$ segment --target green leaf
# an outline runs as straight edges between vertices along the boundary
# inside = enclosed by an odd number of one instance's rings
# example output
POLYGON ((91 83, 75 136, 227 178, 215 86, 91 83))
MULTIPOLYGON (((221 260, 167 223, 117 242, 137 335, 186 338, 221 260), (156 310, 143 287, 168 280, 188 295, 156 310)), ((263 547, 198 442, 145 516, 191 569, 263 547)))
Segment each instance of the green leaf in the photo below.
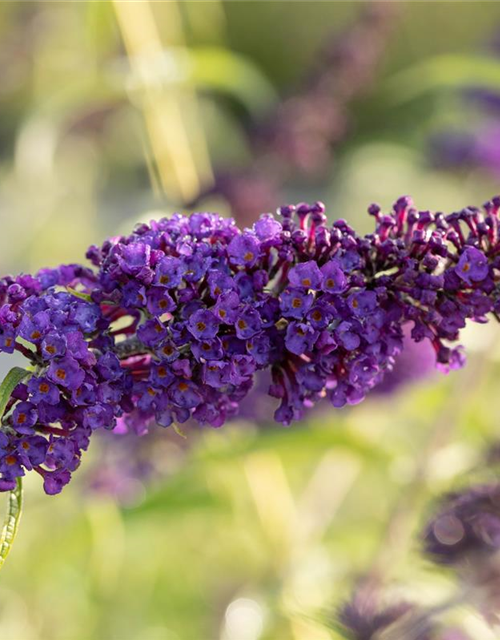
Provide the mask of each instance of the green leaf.
POLYGON ((12 393, 19 383, 32 374, 28 371, 19 367, 14 367, 9 372, 3 381, 0 386, 0 421, 3 416, 7 405, 12 393))
POLYGON ((2 567, 11 549, 17 532, 22 511, 23 495, 22 482, 22 478, 17 478, 15 488, 9 492, 9 500, 7 512, 0 538, 0 568, 2 567))
POLYGON ((382 90, 388 101, 393 104, 402 104, 433 91, 447 89, 457 89, 467 86, 487 88, 500 91, 500 62, 491 56, 439 55, 418 63, 398 72, 385 83, 382 90))
POLYGON ((251 60, 240 54, 216 47, 201 47, 188 49, 189 67, 189 79, 199 88, 205 88, 222 92, 231 95, 241 102, 253 115, 258 116, 270 109, 278 100, 277 94, 272 84, 265 75, 251 60))
MULTIPOLYGON (((149 66, 146 80, 152 89, 161 90, 166 87, 191 85, 196 89, 222 93, 230 96, 241 103, 253 116, 257 117, 265 113, 277 103, 278 95, 272 83, 253 61, 245 56, 220 47, 197 47, 193 48, 171 47, 160 54, 156 64, 149 66)), ((131 95, 143 85, 145 78, 133 76, 130 85, 131 95)))
MULTIPOLYGON (((22 487, 22 478, 17 478, 15 488, 9 492, 9 500, 7 512, 2 531, 0 535, 0 568, 2 567, 10 551, 16 535, 21 515, 23 494, 22 487)), ((7 405, 12 393, 19 383, 31 375, 30 372, 19 367, 14 367, 9 372, 0 386, 0 421, 3 416, 7 405)))

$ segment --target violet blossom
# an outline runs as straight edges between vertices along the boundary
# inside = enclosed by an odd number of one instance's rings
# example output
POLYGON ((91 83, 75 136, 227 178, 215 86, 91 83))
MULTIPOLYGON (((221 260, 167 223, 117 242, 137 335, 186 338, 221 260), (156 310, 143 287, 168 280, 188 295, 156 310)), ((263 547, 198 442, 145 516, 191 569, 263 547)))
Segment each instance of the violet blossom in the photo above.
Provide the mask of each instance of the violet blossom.
POLYGON ((410 324, 412 340, 432 345, 439 369, 459 369, 466 361, 457 340, 467 320, 482 322, 500 310, 499 291, 500 242, 498 236, 500 197, 488 202, 482 210, 470 208, 448 215, 415 210, 409 198, 398 199, 390 215, 384 215, 376 204, 368 209, 375 222, 375 232, 361 237, 343 219, 328 225, 322 203, 281 207, 276 217, 266 214, 250 228, 240 230, 232 220, 208 213, 180 214, 137 227, 130 236, 113 238, 87 252, 92 268, 75 265, 0 280, 0 351, 20 351, 31 361, 33 376, 15 389, 2 420, 3 443, 0 463, 3 485, 8 488, 26 470, 34 469, 44 477, 46 491, 56 493, 71 477, 94 429, 113 428, 117 417, 143 431, 155 422, 163 427, 188 421, 219 427, 238 414, 240 404, 262 371, 270 374, 269 395, 280 401, 274 419, 286 425, 303 417, 304 411, 324 399, 337 408, 358 403, 390 373, 403 347, 404 329, 410 324))

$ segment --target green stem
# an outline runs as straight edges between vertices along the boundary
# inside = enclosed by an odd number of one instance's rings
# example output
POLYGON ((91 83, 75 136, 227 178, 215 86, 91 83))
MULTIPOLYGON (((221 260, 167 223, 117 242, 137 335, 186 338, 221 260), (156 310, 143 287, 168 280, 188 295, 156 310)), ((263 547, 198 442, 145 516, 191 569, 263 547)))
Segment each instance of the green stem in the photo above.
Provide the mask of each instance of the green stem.
POLYGON ((22 511, 23 497, 22 478, 18 477, 16 481, 16 487, 9 492, 9 500, 7 512, 0 538, 0 569, 1 569, 10 551, 16 535, 22 511))
POLYGON ((88 302, 92 302, 92 299, 90 295, 80 291, 74 289, 70 287, 66 287, 67 291, 72 295, 88 302))

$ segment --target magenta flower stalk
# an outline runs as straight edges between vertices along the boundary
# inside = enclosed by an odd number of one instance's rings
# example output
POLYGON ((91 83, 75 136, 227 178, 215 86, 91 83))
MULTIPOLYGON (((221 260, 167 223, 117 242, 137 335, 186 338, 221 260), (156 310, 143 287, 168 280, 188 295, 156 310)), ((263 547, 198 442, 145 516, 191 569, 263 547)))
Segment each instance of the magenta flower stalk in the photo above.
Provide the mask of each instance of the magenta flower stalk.
POLYGON ((43 477, 46 493, 57 493, 69 481, 94 430, 124 425, 141 433, 154 422, 164 427, 189 420, 218 427, 236 414, 258 371, 271 372, 270 395, 281 400, 274 419, 286 425, 301 418, 305 409, 324 399, 336 407, 358 403, 390 372, 403 344, 403 327, 411 323, 414 341, 430 341, 440 368, 447 370, 462 367, 465 355, 456 343, 467 319, 482 322, 499 310, 500 244, 498 234, 500 197, 485 204, 483 209, 470 208, 448 215, 415 210, 409 198, 400 198, 387 216, 374 204, 368 209, 375 222, 375 232, 361 237, 342 219, 328 225, 322 203, 282 207, 276 216, 265 214, 249 229, 240 230, 232 220, 208 213, 178 215, 138 226, 130 236, 113 238, 87 252, 92 268, 72 264, 0 281, 0 351, 21 351, 31 363, 30 376, 15 386, 3 412, 0 435, 0 489, 13 489, 16 479, 33 469, 43 477))

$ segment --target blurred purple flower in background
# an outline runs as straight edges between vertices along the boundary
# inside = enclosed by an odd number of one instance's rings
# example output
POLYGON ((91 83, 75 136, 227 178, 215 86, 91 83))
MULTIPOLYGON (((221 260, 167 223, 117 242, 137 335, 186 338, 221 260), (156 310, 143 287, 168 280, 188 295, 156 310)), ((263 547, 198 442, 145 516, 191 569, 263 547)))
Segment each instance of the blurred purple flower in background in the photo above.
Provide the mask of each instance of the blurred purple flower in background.
POLYGON ((500 624, 500 484, 475 486, 460 493, 454 493, 444 497, 436 515, 427 525, 424 534, 424 552, 431 561, 454 569, 465 586, 468 599, 474 603, 490 624, 500 624))
POLYGON ((435 563, 456 566, 478 561, 480 556, 495 554, 500 550, 500 486, 493 485, 475 487, 462 493, 451 494, 443 498, 438 515, 428 524, 425 534, 425 552, 435 563))
MULTIPOLYGON (((445 169, 470 169, 481 168, 497 180, 500 176, 500 92, 494 89, 472 84, 462 89, 459 96, 462 104, 461 112, 467 116, 462 124, 433 134, 428 141, 429 155, 434 166, 445 169)), ((490 42, 485 52, 490 59, 496 60, 500 66, 500 51, 498 39, 496 35, 490 42)))
POLYGON ((230 205, 231 214, 242 225, 254 223, 256 211, 273 211, 276 202, 282 200, 281 187, 296 175, 302 179, 322 176, 334 160, 335 148, 349 133, 352 127, 352 118, 348 108, 350 103, 370 90, 382 61, 390 33, 394 26, 396 9, 388 2, 369 2, 362 10, 357 21, 344 32, 330 35, 319 50, 303 81, 292 94, 280 101, 273 113, 269 113, 260 123, 251 124, 247 130, 253 159, 251 165, 239 170, 221 167, 217 172, 215 184, 209 191, 202 194, 191 206, 199 203, 204 197, 215 193, 223 195, 230 205))
MULTIPOLYGON (((343 636, 351 640, 375 640, 379 638, 389 638, 404 637, 405 625, 409 623, 418 610, 414 605, 404 602, 381 605, 381 594, 373 588, 361 588, 356 592, 351 601, 342 606, 336 616, 336 620, 340 627, 343 636)), ((418 626, 418 631, 411 634, 412 640, 438 640, 432 632, 432 625, 429 620, 418 626)))
POLYGON ((86 491, 109 496, 126 506, 136 505, 145 497, 146 489, 158 483, 164 481, 175 473, 183 463, 187 448, 193 444, 192 438, 188 441, 180 437, 173 431, 166 432, 158 429, 153 429, 139 437, 135 432, 120 433, 115 431, 100 431, 94 441, 96 455, 91 464, 83 470, 83 486, 86 491))
POLYGON ((440 168, 471 168, 480 167, 486 170, 495 178, 500 177, 500 120, 486 122, 473 131, 449 131, 436 134, 430 140, 430 152, 434 165, 440 168))

